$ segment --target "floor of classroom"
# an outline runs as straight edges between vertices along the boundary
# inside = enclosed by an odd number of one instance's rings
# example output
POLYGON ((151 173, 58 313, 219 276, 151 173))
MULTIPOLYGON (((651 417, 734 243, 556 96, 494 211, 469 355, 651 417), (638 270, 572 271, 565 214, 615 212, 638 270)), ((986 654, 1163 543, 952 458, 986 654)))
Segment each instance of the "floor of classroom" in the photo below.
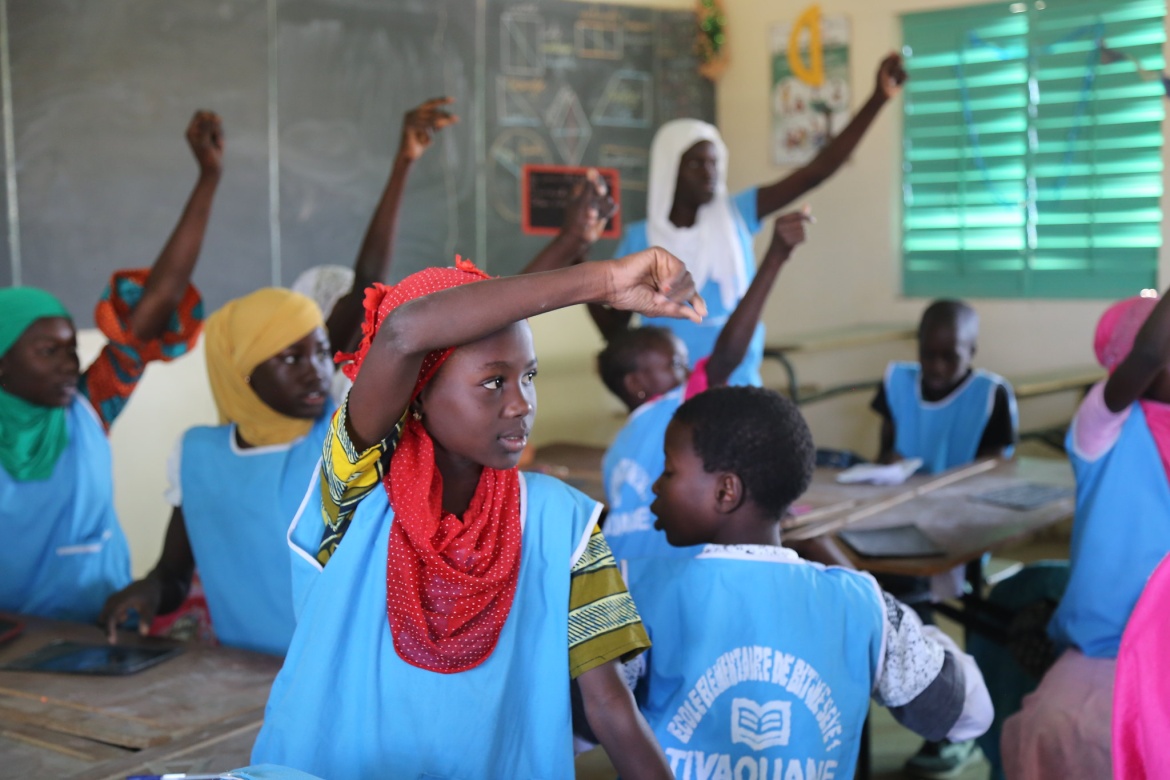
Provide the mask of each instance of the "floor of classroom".
MULTIPOLYGON (((904 762, 918 751, 923 739, 897 723, 884 708, 871 704, 871 742, 872 780, 909 780, 911 776, 902 771, 904 762)), ((1049 530, 1042 535, 1016 547, 1005 549, 995 556, 1002 560, 1029 563, 1041 560, 1064 559, 1068 557, 1070 524, 1066 524, 1049 530)), ((577 756, 577 780, 614 780, 617 776, 603 751, 599 748, 577 756)), ((980 760, 953 780, 989 780, 990 768, 985 760, 980 760)), ((1027 443, 1021 447, 1021 454, 1033 457, 1059 457, 1060 453, 1038 444, 1027 443)), ((962 631, 956 623, 939 616, 938 625, 962 646, 962 631)))

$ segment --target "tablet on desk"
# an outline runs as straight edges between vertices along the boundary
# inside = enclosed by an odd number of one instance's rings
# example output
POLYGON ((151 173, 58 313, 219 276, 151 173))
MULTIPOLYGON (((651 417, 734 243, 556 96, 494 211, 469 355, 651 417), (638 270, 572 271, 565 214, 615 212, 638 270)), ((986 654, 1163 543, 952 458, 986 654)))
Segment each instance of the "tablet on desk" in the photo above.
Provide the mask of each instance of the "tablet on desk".
POLYGON ((133 674, 162 662, 181 653, 183 648, 171 647, 116 646, 101 644, 86 644, 70 641, 56 641, 0 667, 3 671, 26 671, 108 676, 133 674))
POLYGON ((943 556, 946 552, 941 549, 915 525, 903 525, 889 528, 841 531, 837 536, 860 556, 874 558, 906 558, 943 556))

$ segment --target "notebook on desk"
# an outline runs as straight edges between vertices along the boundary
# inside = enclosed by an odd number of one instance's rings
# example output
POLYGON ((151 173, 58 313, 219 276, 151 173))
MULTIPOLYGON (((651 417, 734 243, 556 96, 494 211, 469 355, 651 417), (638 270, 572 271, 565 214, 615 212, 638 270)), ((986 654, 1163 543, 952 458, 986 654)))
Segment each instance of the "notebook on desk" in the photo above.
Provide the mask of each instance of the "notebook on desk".
POLYGON ((902 558, 935 557, 945 555, 945 551, 940 548, 915 525, 901 525, 882 529, 850 530, 841 531, 837 536, 860 556, 872 558, 902 558))

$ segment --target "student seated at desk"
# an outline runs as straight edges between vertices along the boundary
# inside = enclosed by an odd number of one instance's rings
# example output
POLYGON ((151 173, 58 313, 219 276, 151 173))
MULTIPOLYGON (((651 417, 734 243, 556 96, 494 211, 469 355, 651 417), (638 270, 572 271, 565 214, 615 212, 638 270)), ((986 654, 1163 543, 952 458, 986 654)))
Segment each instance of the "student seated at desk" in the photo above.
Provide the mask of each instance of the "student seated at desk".
POLYGON ((979 326, 978 314, 964 302, 953 300, 936 300, 923 312, 918 331, 919 362, 894 362, 888 366, 884 380, 870 406, 883 418, 879 458, 885 464, 908 458, 922 458, 925 473, 936 473, 972 463, 979 458, 1012 455, 1017 436, 1018 420, 1015 399, 1010 384, 1000 376, 983 369, 973 369, 971 363, 976 352, 979 326))
POLYGON ((214 629, 223 644, 274 654, 284 654, 295 627, 286 531, 315 472, 322 442, 335 406, 329 394, 335 352, 352 348, 359 334, 365 286, 388 275, 400 202, 409 170, 430 144, 433 133, 457 120, 443 109, 449 99, 432 100, 407 113, 394 166, 355 263, 353 286, 337 303, 326 322, 315 302, 301 294, 269 287, 230 302, 208 318, 206 344, 208 373, 220 420, 219 426, 199 426, 186 431, 171 457, 168 500, 174 508, 158 564, 146 577, 111 597, 100 616, 114 642, 116 626, 136 611, 144 633, 155 615, 170 612, 181 606, 197 565, 214 629))
POLYGON ((671 417, 684 401, 708 388, 725 385, 744 358, 775 280, 796 246, 805 240, 805 222, 811 219, 807 210, 782 216, 775 221, 773 239, 748 290, 720 331, 713 352, 689 370, 686 345, 669 329, 648 326, 616 334, 598 357, 598 370, 605 384, 630 410, 630 417, 602 458, 602 473, 609 511, 605 524, 606 535, 618 560, 652 555, 689 556, 695 551, 670 546, 662 532, 654 528, 651 487, 663 467, 662 440, 671 417))
POLYGON ((1151 574, 1170 549, 1170 380, 1170 298, 1129 298, 1110 307, 1100 319, 1093 344, 1099 362, 1111 375, 1090 389, 1075 416, 1066 442, 1075 477, 1077 493, 1071 545, 1069 582, 1047 630, 1062 653, 1043 678, 1038 689, 1024 700, 1022 710, 1004 723, 1001 745, 1007 778, 1110 777, 1110 728, 1114 673, 1119 646, 1131 614, 1151 574))
POLYGON ((888 707, 899 722, 929 739, 969 739, 983 732, 993 715, 979 668, 937 628, 923 625, 912 610, 883 591, 869 574, 806 562, 782 544, 780 522, 789 505, 809 487, 814 467, 814 444, 797 406, 773 391, 745 387, 716 388, 688 400, 676 411, 665 438, 665 468, 654 485, 654 513, 670 544, 698 552, 685 559, 649 558, 626 561, 627 581, 652 640, 635 689, 638 703, 666 752, 676 777, 853 778, 870 698, 888 707))
MULTIPOLYGON (((918 331, 919 362, 891 362, 871 407, 883 418, 879 461, 890 463, 909 458, 922 458, 925 473, 936 473, 972 463, 979 458, 1012 455, 1017 435, 1018 417, 1014 395, 1008 382, 996 374, 970 366, 977 349, 979 322, 977 313, 966 303, 954 300, 936 300, 923 312, 918 331)), ((878 581, 898 597, 914 605, 924 619, 929 620, 929 601, 956 596, 961 590, 962 568, 935 578, 880 576, 878 581)), ((926 744, 907 764, 905 771, 919 777, 937 777, 955 771, 978 758, 974 742, 957 745, 926 744)))
POLYGON ((588 721, 624 778, 669 778, 669 770, 621 678, 618 659, 633 657, 647 646, 644 630, 597 525, 602 506, 550 476, 520 473, 515 468, 534 421, 536 360, 527 316, 595 300, 653 315, 700 317, 705 310, 681 261, 654 248, 620 260, 589 263, 545 273, 490 280, 469 263, 423 271, 367 296, 366 335, 347 370, 355 382, 325 441, 320 477, 290 529, 297 627, 285 663, 274 684, 251 760, 289 766, 335 780, 375 777, 565 777, 573 771, 569 678, 578 680, 588 721))
POLYGON ((75 328, 68 312, 54 296, 39 289, 18 287, 0 290, 0 524, 6 540, 0 548, 0 610, 58 619, 89 622, 95 620, 107 596, 130 582, 130 550, 115 513, 108 429, 125 406, 149 362, 179 358, 194 345, 202 324, 202 299, 189 282, 198 257, 220 175, 222 139, 218 116, 201 110, 192 119, 185 134, 201 172, 176 227, 151 269, 116 272, 97 307, 94 320, 109 342, 85 372, 79 370, 75 328))

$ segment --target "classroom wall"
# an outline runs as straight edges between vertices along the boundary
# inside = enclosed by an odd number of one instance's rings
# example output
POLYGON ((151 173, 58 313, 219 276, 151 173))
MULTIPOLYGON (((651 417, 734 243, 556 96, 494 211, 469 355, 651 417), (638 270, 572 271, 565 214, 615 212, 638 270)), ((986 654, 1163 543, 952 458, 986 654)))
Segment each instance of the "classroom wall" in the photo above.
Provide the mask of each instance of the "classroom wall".
MULTIPOLYGON (((915 321, 925 301, 901 299, 899 291, 898 219, 900 105, 895 102, 886 107, 852 161, 808 199, 817 217, 807 244, 784 271, 766 312, 766 323, 773 336, 859 323, 915 321)), ((175 364, 152 366, 112 435, 118 509, 131 543, 136 574, 146 573, 156 559, 169 511, 161 497, 167 455, 180 433, 191 424, 213 422, 214 414, 200 350, 175 364)), ((725 0, 731 39, 731 64, 718 86, 718 121, 731 152, 729 185, 734 189, 774 180, 785 172, 771 164, 769 103, 770 73, 768 42, 771 24, 791 19, 808 3, 767 0, 725 0)), ((583 309, 548 314, 533 321, 540 363, 538 422, 533 441, 573 440, 605 444, 621 425, 622 413, 594 375, 593 358, 601 344, 583 309)), ((1010 376, 1093 363, 1090 334, 1107 302, 975 301, 983 323, 977 364, 1010 376)), ((823 13, 847 13, 852 19, 854 104, 859 106, 871 90, 878 60, 900 44, 899 13, 966 4, 955 0, 827 0, 821 3, 823 13)), ((819 444, 874 452, 878 425, 867 407, 868 397, 857 395, 804 407, 819 444)), ((802 381, 818 383, 877 377, 888 360, 913 358, 911 344, 893 344, 796 359, 802 381)), ((1026 427, 1066 417, 1074 403, 1070 397, 1026 402, 1021 411, 1026 427)), ((643 0, 638 4, 667 8, 693 8, 691 0, 643 0)), ((97 333, 82 333, 83 358, 96 353, 101 341, 97 333)), ((1164 249, 1161 268, 1166 272, 1170 256, 1164 249)), ((779 371, 765 375, 767 381, 780 381, 779 371)))

